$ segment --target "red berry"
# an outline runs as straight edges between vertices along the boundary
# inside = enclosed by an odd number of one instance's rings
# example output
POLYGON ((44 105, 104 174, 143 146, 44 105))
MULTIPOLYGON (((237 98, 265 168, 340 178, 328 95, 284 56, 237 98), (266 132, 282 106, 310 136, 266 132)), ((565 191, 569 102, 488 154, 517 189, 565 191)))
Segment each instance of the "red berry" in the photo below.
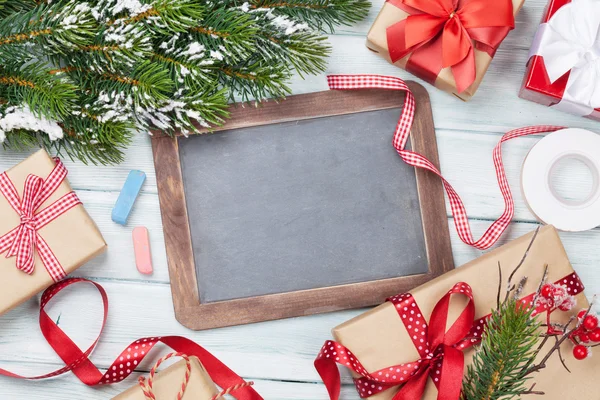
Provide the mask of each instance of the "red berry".
POLYGON ((577 335, 578 337, 580 342, 585 343, 589 343, 590 339, 590 336, 586 333, 582 332, 577 335))
POLYGON ((576 359, 579 360, 584 360, 588 355, 588 348, 582 345, 576 345, 573 350, 573 354, 576 359))
POLYGON ((548 299, 552 297, 553 295, 553 289, 551 285, 547 284, 543 286, 541 290, 541 294, 543 297, 548 299))
POLYGON ((598 328, 598 324, 599 322, 597 317, 593 315, 587 315, 584 319, 583 323, 583 327, 588 331, 592 331, 598 328))
POLYGON ((600 342, 600 328, 596 328, 591 332, 587 335, 592 342, 596 342, 596 343, 600 342))
POLYGON ((587 312, 588 311, 584 309, 584 310, 579 311, 577 315, 578 318, 580 319, 584 318, 585 315, 586 317, 587 312))

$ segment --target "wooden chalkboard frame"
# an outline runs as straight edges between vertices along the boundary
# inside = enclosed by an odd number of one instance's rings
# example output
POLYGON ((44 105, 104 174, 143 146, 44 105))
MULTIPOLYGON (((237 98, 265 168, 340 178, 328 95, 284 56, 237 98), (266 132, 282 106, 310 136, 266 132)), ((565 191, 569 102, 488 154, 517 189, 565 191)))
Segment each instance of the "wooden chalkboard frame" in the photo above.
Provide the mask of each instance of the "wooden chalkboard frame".
MULTIPOLYGON (((428 273, 372 281, 201 304, 198 289, 197 278, 178 145, 179 137, 170 137, 156 133, 152 140, 157 182, 176 320, 192 330, 200 330, 370 306, 382 303, 387 297, 412 289, 454 268, 443 189, 440 179, 425 170, 417 169, 416 175, 429 268, 428 273)), ((214 130, 224 130, 370 111, 397 108, 403 104, 405 95, 398 91, 374 90, 355 91, 329 91, 293 96, 280 103, 269 102, 260 107, 232 107, 231 117, 224 126, 214 130)), ((415 96, 417 105, 411 137, 412 150, 424 155, 438 167, 439 163, 434 126, 429 95, 421 85, 408 81, 408 85, 415 96)))

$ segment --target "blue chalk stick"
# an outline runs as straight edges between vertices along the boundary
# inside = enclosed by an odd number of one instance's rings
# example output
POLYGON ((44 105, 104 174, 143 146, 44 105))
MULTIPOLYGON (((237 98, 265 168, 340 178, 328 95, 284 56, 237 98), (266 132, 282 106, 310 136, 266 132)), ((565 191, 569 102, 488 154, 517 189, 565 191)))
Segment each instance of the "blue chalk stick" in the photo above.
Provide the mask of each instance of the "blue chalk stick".
POLYGON ((134 205, 136 199, 146 178, 145 172, 137 170, 131 170, 122 189, 112 212, 112 220, 118 224, 125 225, 134 205))

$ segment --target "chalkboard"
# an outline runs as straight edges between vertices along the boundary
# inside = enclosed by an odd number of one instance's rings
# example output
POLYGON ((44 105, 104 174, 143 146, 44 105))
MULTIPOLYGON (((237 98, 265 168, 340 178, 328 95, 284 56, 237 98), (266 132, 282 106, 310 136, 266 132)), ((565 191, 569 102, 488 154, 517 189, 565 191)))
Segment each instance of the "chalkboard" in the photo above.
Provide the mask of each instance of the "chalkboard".
MULTIPOLYGON (((430 279, 453 267, 441 184, 436 179, 403 163, 391 144, 391 136, 398 119, 403 98, 380 90, 357 96, 359 92, 326 92, 292 97, 284 102, 260 109, 236 108, 231 123, 217 133, 186 138, 157 137, 154 141, 157 174, 176 313, 182 323, 194 330, 376 304, 389 296, 430 279), (165 165, 164 158, 166 148, 172 160, 165 165), (182 223, 172 223, 174 217, 181 217, 182 223), (172 208, 175 200, 180 202, 179 209, 172 208), (180 187, 173 191, 175 181, 180 187)), ((438 159, 427 94, 421 86, 416 86, 425 97, 417 100, 422 121, 415 123, 414 137, 422 140, 413 143, 415 150, 438 159)))

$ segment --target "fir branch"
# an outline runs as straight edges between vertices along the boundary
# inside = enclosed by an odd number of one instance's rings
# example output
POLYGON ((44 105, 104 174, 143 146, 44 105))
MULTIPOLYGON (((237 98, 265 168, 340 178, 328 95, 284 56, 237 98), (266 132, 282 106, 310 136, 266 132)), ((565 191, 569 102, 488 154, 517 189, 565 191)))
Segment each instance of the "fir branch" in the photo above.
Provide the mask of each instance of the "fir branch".
POLYGON ((0 0, 0 18, 5 18, 10 15, 19 12, 29 11, 38 4, 33 0, 0 0))
MULTIPOLYGON (((572 316, 565 325, 550 323, 550 314, 547 315, 547 324, 542 325, 534 315, 537 306, 548 276, 548 266, 544 266, 544 274, 530 304, 523 304, 519 299, 527 278, 523 276, 517 286, 511 282, 526 260, 538 233, 539 228, 533 236, 521 260, 512 272, 508 279, 505 300, 499 303, 503 285, 499 285, 497 298, 498 306, 493 312, 482 337, 482 341, 463 380, 461 400, 510 400, 529 394, 544 395, 544 391, 534 390, 536 384, 526 387, 533 374, 545 368, 547 363, 554 354, 558 355, 559 360, 566 370, 570 372, 561 353, 561 345, 570 340, 574 340, 573 335, 579 331, 592 306, 589 307, 583 317, 572 316), (555 339, 555 344, 541 356, 550 338, 555 339), (547 332, 540 334, 541 327, 548 328, 547 332)), ((499 265, 500 284, 502 279, 502 274, 499 265)), ((548 314, 554 310, 547 310, 548 314)))
MULTIPOLYGON (((129 14, 120 17, 110 21, 108 25, 122 25, 126 26, 136 24, 142 24, 149 30, 158 34, 168 35, 179 32, 180 33, 186 32, 191 28, 196 25, 198 21, 202 19, 204 15, 204 6, 201 2, 194 0, 154 0, 142 11, 133 15, 129 14)), ((116 0, 113 10, 118 9, 119 4, 116 0)))
POLYGON ((230 63, 240 62, 249 57, 255 52, 255 38, 259 31, 259 29, 253 17, 237 9, 218 8, 210 11, 202 21, 202 25, 197 25, 191 28, 192 36, 195 40, 203 45, 210 52, 217 54, 221 54, 225 62, 230 63))
POLYGON ((230 97, 233 101, 237 96, 244 102, 249 102, 254 100, 259 102, 271 98, 282 99, 292 91, 286 83, 290 76, 289 70, 283 66, 264 65, 258 61, 250 64, 242 66, 224 66, 220 69, 219 80, 223 86, 229 88, 230 97))
POLYGON ((336 25, 350 25, 363 19, 367 14, 371 4, 365 0, 253 0, 250 5, 254 9, 261 9, 272 10, 278 14, 285 15, 292 19, 300 21, 317 30, 333 32, 336 25))
POLYGON ((72 159, 78 159, 86 163, 116 164, 123 161, 123 152, 131 142, 135 127, 133 121, 114 121, 100 122, 98 117, 90 114, 83 113, 79 115, 74 115, 64 121, 63 126, 67 136, 67 140, 51 143, 51 150, 55 150, 57 153, 66 155, 72 159))
POLYGON ((272 0, 256 0, 253 4, 240 0, 222 0, 215 2, 200 0, 147 0, 133 1, 111 0, 0 0, 0 119, 6 117, 5 112, 16 112, 0 132, 0 143, 9 148, 44 147, 87 162, 115 163, 121 160, 123 147, 129 142, 133 124, 139 130, 161 129, 167 133, 194 133, 222 123, 227 116, 227 101, 238 99, 247 102, 283 98, 290 92, 288 82, 294 70, 301 75, 322 72, 325 68, 325 60, 330 51, 323 35, 313 29, 349 23, 365 13, 366 0, 291 0, 285 4, 272 0), (31 115, 34 129, 28 130, 13 122, 18 115, 31 115))
POLYGON ((475 355, 472 363, 468 368, 463 384, 462 400, 506 400, 516 398, 527 390, 528 375, 527 371, 533 364, 535 357, 535 346, 538 340, 537 331, 540 325, 535 319, 531 317, 532 309, 518 306, 517 301, 513 297, 501 305, 501 308, 493 311, 482 338, 482 343, 475 355))
POLYGON ((167 100, 174 89, 174 85, 167 71, 159 64, 147 61, 135 66, 130 72, 123 68, 117 70, 107 69, 98 71, 78 68, 68 66, 64 69, 75 82, 84 90, 96 96, 104 94, 113 101, 119 98, 126 104, 135 106, 142 105, 155 105, 162 101, 167 100))
POLYGON ((158 129, 167 134, 172 135, 178 132, 186 136, 199 132, 198 126, 204 130, 211 127, 211 125, 220 125, 228 115, 227 93, 225 89, 217 90, 213 88, 204 87, 206 88, 196 88, 192 90, 176 94, 174 99, 166 102, 161 106, 154 110, 149 110, 143 115, 152 126, 151 128, 158 129))
POLYGON ((168 70, 173 81, 180 87, 182 83, 191 88, 203 87, 216 80, 217 76, 216 65, 217 61, 209 56, 205 46, 195 41, 186 41, 176 34, 170 40, 162 42, 154 51, 151 56, 153 61, 158 63, 168 70))
POLYGON ((305 74, 317 74, 325 71, 327 63, 326 60, 331 52, 331 48, 327 43, 326 37, 311 31, 305 31, 303 32, 297 32, 288 36, 280 34, 279 32, 265 32, 266 35, 257 39, 258 47, 263 54, 265 59, 273 59, 283 63, 288 63, 302 76, 305 74))
POLYGON ((43 63, 32 61, 26 64, 27 68, 23 69, 21 63, 10 62, 0 67, 0 99, 11 105, 27 104, 34 114, 52 119, 58 119, 68 116, 74 107, 76 98, 76 87, 68 81, 50 74, 43 63))
MULTIPOLYGON (((65 58, 71 59, 71 65, 83 68, 89 68, 100 69, 111 66, 114 64, 120 64, 131 67, 142 59, 147 58, 152 52, 153 47, 152 40, 152 35, 139 26, 135 26, 123 27, 125 26, 113 27, 101 26, 93 42, 87 45, 79 46, 65 58)), ((56 65, 61 63, 59 59, 55 59, 56 65)))
POLYGON ((65 54, 67 50, 91 44, 96 33, 96 25, 90 13, 86 3, 79 4, 75 1, 70 1, 66 3, 42 4, 27 12, 16 12, 0 21, 0 47, 15 45, 20 46, 37 44, 41 46, 46 54, 65 54))

